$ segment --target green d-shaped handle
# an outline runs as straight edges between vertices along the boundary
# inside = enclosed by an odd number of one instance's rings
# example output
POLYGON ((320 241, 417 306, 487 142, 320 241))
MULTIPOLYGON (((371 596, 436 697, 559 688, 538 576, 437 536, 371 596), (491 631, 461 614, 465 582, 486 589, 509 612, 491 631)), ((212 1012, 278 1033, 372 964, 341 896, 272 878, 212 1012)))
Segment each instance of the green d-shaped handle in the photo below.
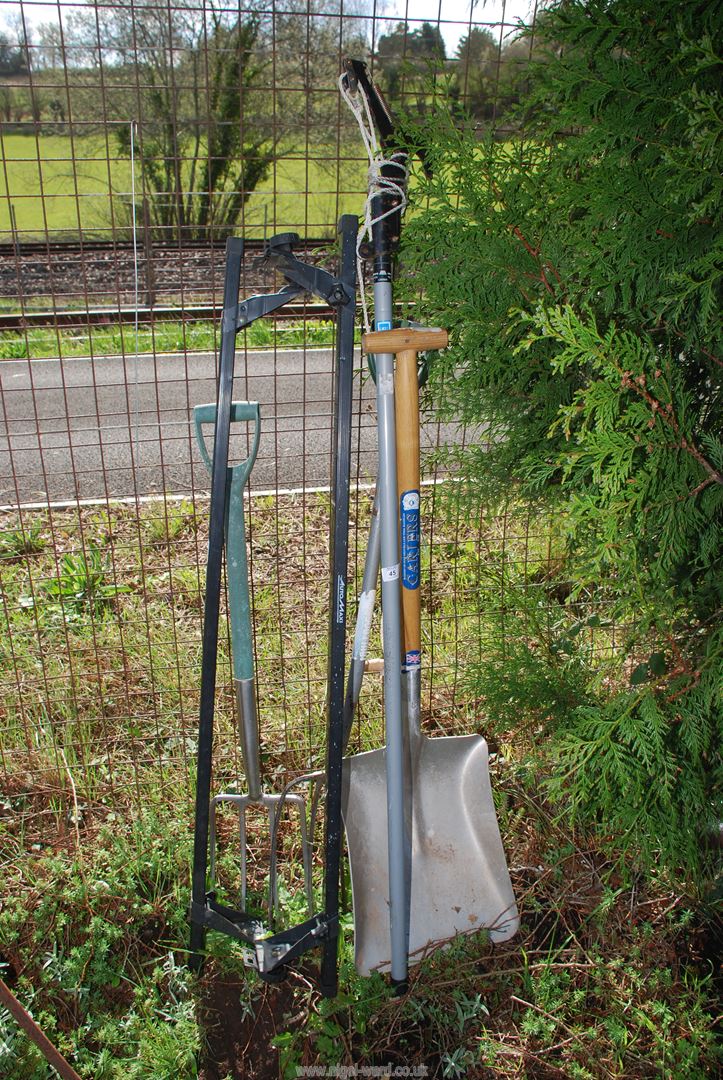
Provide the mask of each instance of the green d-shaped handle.
MULTIPOLYGON (((251 452, 246 459, 227 468, 227 506, 225 528, 226 565, 227 573, 234 679, 239 682, 253 679, 253 644, 244 519, 243 490, 257 456, 260 434, 260 404, 253 402, 232 402, 231 407, 231 423, 247 422, 255 424, 251 452)), ((213 403, 194 407, 194 421, 199 449, 208 471, 212 473, 212 460, 205 442, 203 426, 216 423, 217 404, 213 403)))

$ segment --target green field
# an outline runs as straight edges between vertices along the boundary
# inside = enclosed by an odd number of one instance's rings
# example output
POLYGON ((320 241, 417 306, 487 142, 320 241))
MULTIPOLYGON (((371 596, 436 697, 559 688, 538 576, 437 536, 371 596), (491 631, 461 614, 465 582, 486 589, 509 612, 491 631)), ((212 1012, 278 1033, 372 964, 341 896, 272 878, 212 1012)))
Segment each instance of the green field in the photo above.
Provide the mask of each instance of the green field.
MULTIPOLYGON (((134 193, 129 159, 118 156, 114 134, 74 137, 55 135, 10 134, 0 131, 2 166, 0 173, 0 232, 11 235, 11 206, 21 239, 73 239, 79 235, 105 237, 129 231, 134 193)), ((337 163, 336 146, 314 148, 283 149, 267 180, 249 197, 241 224, 247 235, 262 235, 265 221, 271 231, 293 229, 309 235, 321 235, 333 229, 341 212, 361 213, 363 194, 366 187, 366 165, 360 160, 337 163)), ((142 197, 140 168, 135 164, 135 199, 138 206, 142 197)), ((362 148, 353 147, 356 156, 362 148)))

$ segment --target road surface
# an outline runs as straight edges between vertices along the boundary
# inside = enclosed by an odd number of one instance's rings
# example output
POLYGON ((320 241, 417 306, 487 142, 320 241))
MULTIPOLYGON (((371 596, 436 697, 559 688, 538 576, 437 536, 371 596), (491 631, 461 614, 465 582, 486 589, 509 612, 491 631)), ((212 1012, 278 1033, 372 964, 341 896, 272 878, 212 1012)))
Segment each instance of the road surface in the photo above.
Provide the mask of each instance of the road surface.
MULTIPOLYGON (((213 354, 180 354, 0 361, 0 505, 35 502, 207 492, 210 482, 197 450, 191 426, 193 405, 215 400, 215 358, 213 354)), ((237 353, 234 398, 261 402, 262 431, 259 453, 252 477, 252 490, 322 486, 329 483, 332 433, 332 351, 315 349, 304 351, 237 353)), ((368 377, 355 382, 353 441, 355 469, 361 481, 373 479, 376 468, 374 385, 368 377)), ((433 423, 423 432, 423 445, 435 446, 441 434, 433 423)), ((245 457, 245 435, 239 432, 234 451, 238 459, 245 457)), ((441 437, 455 437, 454 429, 443 429, 441 437)))

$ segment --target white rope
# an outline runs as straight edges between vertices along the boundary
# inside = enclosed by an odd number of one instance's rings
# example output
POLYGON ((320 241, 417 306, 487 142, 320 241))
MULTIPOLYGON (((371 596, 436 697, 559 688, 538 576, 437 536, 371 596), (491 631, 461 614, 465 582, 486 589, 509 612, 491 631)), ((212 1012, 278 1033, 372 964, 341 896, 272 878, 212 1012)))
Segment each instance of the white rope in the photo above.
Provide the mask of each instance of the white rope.
POLYGON ((371 330, 364 280, 364 260, 360 248, 367 238, 371 243, 373 225, 396 212, 403 213, 407 204, 406 187, 409 173, 408 155, 401 151, 393 153, 386 158, 379 147, 373 118, 367 97, 360 87, 354 92, 350 91, 346 73, 342 73, 338 83, 341 95, 357 121, 365 149, 369 160, 367 197, 365 202, 363 218, 357 237, 357 273, 365 333, 371 330), (372 203, 374 199, 386 192, 396 197, 395 204, 382 213, 372 216, 372 203), (403 176, 397 179, 382 175, 382 167, 392 165, 403 172, 403 176))

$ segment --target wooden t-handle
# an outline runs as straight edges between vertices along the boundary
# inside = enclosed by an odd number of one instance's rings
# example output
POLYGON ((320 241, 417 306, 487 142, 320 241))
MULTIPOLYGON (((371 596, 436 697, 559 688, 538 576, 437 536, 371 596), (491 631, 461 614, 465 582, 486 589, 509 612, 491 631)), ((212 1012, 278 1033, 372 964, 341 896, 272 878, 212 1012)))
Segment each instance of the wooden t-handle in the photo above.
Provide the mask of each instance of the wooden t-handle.
POLYGON ((364 350, 369 353, 377 354, 390 353, 397 354, 404 350, 420 351, 442 349, 448 345, 448 334, 445 329, 436 327, 431 328, 400 328, 382 331, 375 331, 364 334, 362 340, 364 350))

